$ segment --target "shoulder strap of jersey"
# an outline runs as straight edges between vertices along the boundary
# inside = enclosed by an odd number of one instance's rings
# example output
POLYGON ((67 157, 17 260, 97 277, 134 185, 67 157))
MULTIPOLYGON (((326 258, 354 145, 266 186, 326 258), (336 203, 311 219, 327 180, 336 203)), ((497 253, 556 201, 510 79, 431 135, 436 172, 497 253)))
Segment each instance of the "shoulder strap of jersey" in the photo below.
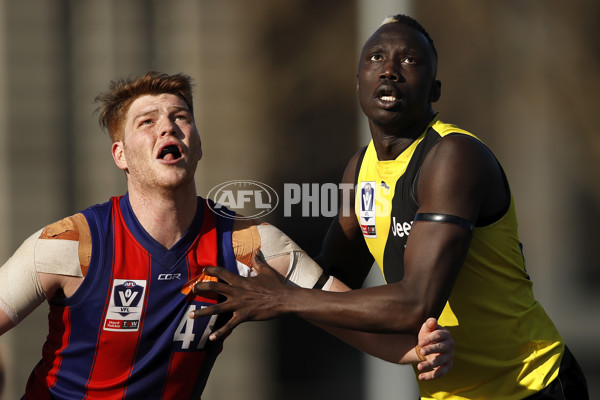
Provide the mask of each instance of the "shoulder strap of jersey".
POLYGON ((368 146, 365 146, 361 151, 359 157, 357 161, 354 180, 355 186, 358 184, 358 179, 363 160, 368 146))

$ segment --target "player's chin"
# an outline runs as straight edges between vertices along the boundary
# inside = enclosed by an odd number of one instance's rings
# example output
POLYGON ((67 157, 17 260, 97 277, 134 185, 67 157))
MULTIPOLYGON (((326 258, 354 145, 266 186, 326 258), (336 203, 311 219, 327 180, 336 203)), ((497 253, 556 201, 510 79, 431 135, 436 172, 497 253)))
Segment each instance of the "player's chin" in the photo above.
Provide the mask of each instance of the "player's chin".
POLYGON ((193 171, 189 171, 185 169, 179 168, 174 168, 166 173, 162 174, 158 180, 157 184, 165 189, 175 189, 180 188, 186 185, 191 183, 194 179, 194 175, 193 171))

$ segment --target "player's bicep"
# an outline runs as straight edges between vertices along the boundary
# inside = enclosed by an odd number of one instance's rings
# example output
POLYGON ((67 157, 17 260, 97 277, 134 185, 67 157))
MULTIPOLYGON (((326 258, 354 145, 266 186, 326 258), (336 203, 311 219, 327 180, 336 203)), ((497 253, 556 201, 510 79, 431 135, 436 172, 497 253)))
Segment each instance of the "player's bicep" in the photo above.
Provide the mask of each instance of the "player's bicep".
POLYGON ((15 324, 9 316, 5 311, 4 306, 2 302, 0 302, 0 335, 1 335, 15 326, 15 324))
POLYGON ((0 308, 13 324, 17 324, 45 300, 52 297, 59 289, 63 290, 63 295, 69 296, 76 290, 89 264, 89 255, 91 251, 91 241, 87 224, 83 215, 78 214, 52 224, 30 236, 22 244, 12 256, 0 269, 0 308), (80 241, 83 234, 84 240, 80 241))
POLYGON ((304 288, 321 288, 328 283, 329 277, 324 274, 322 268, 301 248, 288 236, 276 227, 267 223, 235 221, 232 236, 234 251, 238 263, 252 268, 254 254, 259 252, 267 263, 285 277, 288 282, 304 288))
POLYGON ((485 199, 498 175, 499 165, 492 153, 477 139, 463 135, 449 135, 434 146, 426 158, 420 171, 416 185, 417 201, 419 205, 418 213, 434 213, 455 216, 466 220, 473 224, 476 222, 485 199))
POLYGON ((0 267, 0 308, 14 325, 18 323, 44 301, 46 297, 38 273, 36 269, 34 256, 36 244, 42 230, 40 230, 29 237, 6 262, 5 264, 0 267))
POLYGON ((488 172, 493 165, 488 153, 476 139, 464 136, 446 137, 433 148, 423 164, 417 183, 417 198, 419 205, 416 217, 406 244, 405 255, 405 279, 414 292, 419 301, 426 305, 424 312, 429 316, 437 316, 442 310, 468 251, 472 234, 472 228, 476 221, 486 192, 489 179, 488 172))

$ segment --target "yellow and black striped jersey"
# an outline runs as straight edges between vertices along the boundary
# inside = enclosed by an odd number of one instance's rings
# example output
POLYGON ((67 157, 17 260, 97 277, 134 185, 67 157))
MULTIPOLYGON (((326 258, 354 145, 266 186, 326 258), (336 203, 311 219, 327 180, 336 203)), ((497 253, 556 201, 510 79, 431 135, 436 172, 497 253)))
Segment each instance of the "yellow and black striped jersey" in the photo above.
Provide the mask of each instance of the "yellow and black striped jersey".
MULTIPOLYGON (((475 226, 469 252, 438 322, 449 329, 455 341, 455 354, 452 369, 442 378, 419 383, 421 399, 489 399, 506 400, 521 399, 544 388, 557 376, 564 347, 564 341, 545 311, 533 296, 532 283, 527 273, 517 230, 517 220, 513 197, 505 214, 484 226, 475 226)), ((372 141, 367 148, 358 169, 355 209, 365 240, 388 283, 402 280, 404 275, 404 250, 418 206, 415 185, 419 170, 429 150, 439 141, 450 134, 474 135, 455 126, 441 122, 436 117, 418 139, 394 160, 379 161, 372 141)))

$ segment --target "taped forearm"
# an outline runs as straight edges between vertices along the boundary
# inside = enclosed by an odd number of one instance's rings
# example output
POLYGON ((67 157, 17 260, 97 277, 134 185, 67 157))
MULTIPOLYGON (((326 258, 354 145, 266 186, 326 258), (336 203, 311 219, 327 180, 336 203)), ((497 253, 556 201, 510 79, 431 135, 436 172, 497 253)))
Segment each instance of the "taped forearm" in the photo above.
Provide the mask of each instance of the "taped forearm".
POLYGON ((330 285, 331 277, 324 276, 322 268, 299 247, 294 241, 273 225, 264 224, 257 227, 261 240, 261 251, 266 261, 273 258, 284 255, 289 255, 289 264, 287 270, 284 274, 288 281, 304 288, 314 288, 319 285, 321 289, 326 285, 330 285))
POLYGON ((285 276, 288 282, 304 288, 320 288, 327 290, 331 286, 332 278, 323 274, 322 268, 303 251, 291 238, 274 226, 266 223, 259 224, 237 220, 234 226, 233 239, 234 250, 237 260, 252 267, 252 253, 259 250, 266 261, 287 257, 290 261, 283 267, 275 266, 278 272, 285 276))

